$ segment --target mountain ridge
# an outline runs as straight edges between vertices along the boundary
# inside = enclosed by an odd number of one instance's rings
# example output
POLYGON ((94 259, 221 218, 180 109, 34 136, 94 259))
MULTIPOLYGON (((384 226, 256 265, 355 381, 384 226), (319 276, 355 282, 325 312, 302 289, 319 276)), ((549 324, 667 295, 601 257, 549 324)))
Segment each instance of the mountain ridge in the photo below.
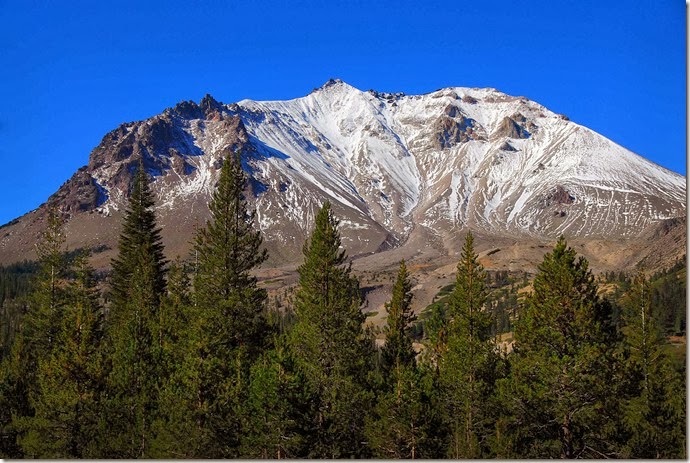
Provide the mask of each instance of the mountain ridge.
MULTIPOLYGON (((250 176, 249 197, 257 212, 257 223, 269 244, 273 243, 278 261, 294 261, 310 228, 315 209, 328 198, 342 221, 344 244, 356 255, 366 255, 424 238, 442 254, 448 254, 462 230, 471 229, 488 236, 547 241, 562 233, 576 239, 633 240, 661 222, 685 215, 685 179, 525 97, 510 96, 491 88, 449 87, 422 95, 362 91, 334 78, 305 96, 289 100, 261 101, 247 100, 224 105, 207 94, 199 103, 183 101, 146 120, 122 124, 107 134, 91 153, 88 162, 45 203, 58 205, 69 218, 92 216, 94 223, 119 215, 125 202, 134 166, 141 157, 153 179, 161 220, 175 225, 182 234, 203 223, 206 206, 225 152, 239 150, 243 152, 243 166, 250 176)), ((26 249, 26 245, 7 233, 0 237, 0 261, 9 249, 26 249)), ((168 239, 180 253, 185 253, 183 240, 168 239)))

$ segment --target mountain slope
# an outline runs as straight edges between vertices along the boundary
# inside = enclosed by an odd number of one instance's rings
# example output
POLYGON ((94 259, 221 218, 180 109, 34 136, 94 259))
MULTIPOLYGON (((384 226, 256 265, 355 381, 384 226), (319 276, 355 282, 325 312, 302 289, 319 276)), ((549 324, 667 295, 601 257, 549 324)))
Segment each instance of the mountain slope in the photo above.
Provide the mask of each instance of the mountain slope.
MULTIPOLYGON (((305 97, 286 101, 243 101, 225 106, 207 95, 200 103, 183 102, 146 121, 124 124, 105 136, 83 167, 49 199, 48 204, 57 204, 71 217, 72 245, 114 244, 119 229, 116 221, 125 203, 133 169, 141 156, 153 176, 166 242, 172 255, 186 252, 191 231, 207 217, 206 203, 214 186, 224 152, 242 150, 244 166, 251 176, 249 195, 257 210, 258 222, 276 262, 296 261, 317 207, 328 198, 342 220, 343 240, 351 255, 366 254, 395 247, 431 246, 438 255, 451 253, 462 230, 469 228, 483 236, 517 240, 549 240, 561 234, 580 240, 634 240, 663 221, 685 216, 685 178, 650 162, 594 132, 523 97, 511 97, 496 90, 454 87, 416 96, 360 91, 339 80, 331 80, 305 97)), ((41 209, 0 230, 0 260, 7 261, 27 253, 42 219, 41 209)))

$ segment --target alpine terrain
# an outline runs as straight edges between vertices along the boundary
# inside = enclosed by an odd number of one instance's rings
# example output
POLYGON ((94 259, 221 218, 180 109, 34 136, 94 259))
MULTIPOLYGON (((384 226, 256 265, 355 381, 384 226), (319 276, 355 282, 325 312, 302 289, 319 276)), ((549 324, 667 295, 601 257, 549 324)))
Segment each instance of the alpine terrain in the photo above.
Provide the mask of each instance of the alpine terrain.
POLYGON ((331 80, 305 97, 284 101, 243 101, 224 105, 208 95, 199 102, 184 101, 144 121, 125 123, 106 135, 90 155, 87 165, 79 169, 44 205, 0 228, 0 262, 5 263, 33 257, 33 246, 44 225, 48 206, 55 205, 68 217, 67 244, 71 249, 87 246, 96 249, 95 262, 103 268, 113 255, 133 174, 141 157, 151 177, 167 256, 187 256, 194 227, 203 225, 208 216, 208 201, 218 179, 222 158, 230 151, 241 151, 243 167, 250 176, 249 198, 274 266, 300 261, 302 244, 313 225, 315 211, 328 199, 338 217, 347 253, 372 266, 393 264, 403 257, 437 263, 454 262, 467 229, 475 231, 478 249, 489 267, 518 269, 533 268, 545 251, 542 246, 563 234, 598 268, 630 267, 642 261, 651 266, 672 262, 685 251, 686 179, 622 147, 595 132, 524 97, 514 97, 490 88, 447 88, 423 95, 361 91, 339 80, 331 80))

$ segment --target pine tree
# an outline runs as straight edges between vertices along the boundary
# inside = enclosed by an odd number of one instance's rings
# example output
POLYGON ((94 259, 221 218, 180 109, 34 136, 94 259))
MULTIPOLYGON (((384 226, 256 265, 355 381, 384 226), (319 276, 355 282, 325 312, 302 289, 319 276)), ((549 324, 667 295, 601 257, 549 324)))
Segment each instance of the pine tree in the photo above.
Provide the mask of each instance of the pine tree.
POLYGON ((401 260, 397 278, 393 287, 392 300, 386 304, 387 318, 387 324, 384 330, 386 337, 386 342, 382 350, 382 360, 384 371, 388 372, 396 368, 413 365, 415 355, 409 333, 410 325, 416 318, 411 309, 412 294, 408 271, 404 260, 401 260))
POLYGON ((133 290, 132 283, 149 284, 151 288, 147 295, 150 304, 157 304, 165 291, 165 269, 166 261, 164 257, 161 230, 157 225, 154 208, 154 198, 149 186, 149 180, 145 170, 143 160, 140 159, 136 172, 133 178, 129 200, 128 207, 124 214, 122 230, 120 234, 118 248, 118 255, 112 262, 112 273, 110 281, 111 289, 110 295, 111 307, 111 316, 115 317, 114 324, 121 315, 128 316, 126 309, 131 300, 133 290))
POLYGON ((20 440, 25 456, 44 458, 81 458, 98 456, 98 449, 94 446, 99 420, 99 401, 104 382, 103 360, 100 345, 102 336, 101 313, 92 269, 88 263, 88 254, 81 254, 75 261, 76 278, 67 289, 68 297, 61 328, 50 357, 40 361, 37 374, 38 390, 30 399, 35 412, 33 416, 24 418, 21 422, 21 427, 25 434, 20 440))
POLYGON ((516 326, 514 353, 510 380, 504 383, 505 406, 512 414, 504 429, 510 434, 513 456, 524 458, 564 458, 616 456, 616 448, 608 434, 611 424, 615 422, 615 391, 611 391, 611 385, 615 383, 617 365, 613 355, 616 338, 610 319, 610 306, 597 296, 597 286, 584 258, 576 258, 576 253, 561 236, 552 252, 546 254, 533 283, 533 292, 527 297, 516 326))
POLYGON ((427 387, 429 378, 417 367, 410 332, 410 325, 416 318, 411 310, 412 292, 407 269, 404 260, 400 264, 399 271, 393 287, 392 299, 386 306, 388 316, 385 328, 386 342, 382 350, 383 387, 379 392, 373 412, 366 421, 365 432, 369 446, 377 458, 428 458, 433 456, 426 442, 431 431, 431 407, 429 391, 427 387))
POLYGON ((403 366, 391 373, 392 390, 388 390, 378 396, 373 412, 367 420, 365 429, 368 444, 376 458, 397 459, 437 458, 432 436, 437 429, 432 413, 431 397, 433 392, 430 386, 431 377, 415 366, 403 366))
POLYGON ((295 458, 306 453, 304 446, 306 431, 302 427, 310 410, 303 405, 310 403, 306 386, 306 378, 296 369, 294 360, 282 337, 275 342, 275 348, 267 352, 252 366, 247 400, 248 404, 248 420, 242 440, 242 454, 244 458, 278 459, 295 458))
POLYGON ((185 357, 167 388, 165 419, 180 425, 174 434, 169 434, 156 445, 173 456, 191 456, 197 458, 230 458, 239 456, 240 439, 246 419, 247 393, 251 365, 267 347, 270 333, 265 314, 266 292, 257 286, 257 278, 250 273, 267 259, 260 232, 254 229, 254 213, 249 211, 244 192, 248 179, 242 168, 240 154, 225 157, 216 190, 209 205, 211 220, 197 234, 194 249, 197 261, 191 299, 193 306, 190 310, 189 329, 184 341, 185 357))
POLYGON ((444 408, 447 412, 447 425, 449 433, 449 443, 448 454, 451 458, 478 458, 487 451, 487 440, 492 431, 492 421, 486 410, 487 399, 493 392, 497 354, 496 346, 491 334, 493 318, 485 306, 487 300, 486 275, 474 250, 473 237, 470 231, 466 236, 457 270, 455 286, 449 302, 448 350, 440 360, 440 378, 444 408))
POLYGON ((190 292, 190 282, 185 266, 178 258, 168 268, 167 293, 162 300, 159 321, 159 340, 161 351, 161 365, 163 372, 163 379, 158 399, 158 413, 152 425, 154 437, 148 456, 152 458, 196 458, 199 454, 198 450, 200 438, 190 406, 193 401, 196 359, 189 353, 194 351, 198 339, 194 331, 197 326, 196 317, 190 292))
POLYGON ((151 426, 156 414, 159 388, 163 378, 161 368, 161 349, 157 342, 160 331, 159 323, 161 299, 165 293, 165 262, 160 231, 156 223, 153 198, 142 160, 134 177, 128 208, 125 212, 117 257, 112 261, 111 301, 108 319, 112 367, 108 380, 109 398, 107 419, 109 427, 101 438, 104 454, 111 457, 132 458, 146 456, 153 438, 151 426))
POLYGON ((315 403, 315 411, 307 424, 309 428, 308 457, 339 458, 365 456, 362 410, 368 410, 372 396, 366 390, 366 378, 373 356, 373 343, 371 337, 363 328, 364 316, 360 309, 360 298, 358 280, 352 276, 350 265, 345 265, 346 255, 341 244, 337 221, 331 212, 330 203, 326 202, 317 214, 313 232, 304 247, 304 262, 299 268, 299 288, 296 294, 296 322, 290 334, 290 344, 299 370, 306 378, 315 403))
MULTIPOLYGON (((27 338, 27 342, 32 345, 34 351, 47 355, 51 350, 60 326, 62 308, 65 302, 65 294, 67 266, 65 255, 65 243, 64 220, 56 208, 51 208, 48 213, 47 226, 36 246, 36 251, 40 264, 38 277, 33 282, 32 298, 30 312, 26 318, 26 329, 24 334, 27 338)), ((30 363, 37 360, 31 358, 30 363)))
POLYGON ((626 367, 626 375, 633 384, 623 409, 624 415, 623 424, 628 436, 622 455, 627 458, 685 458, 686 454, 685 446, 686 422, 685 389, 681 375, 674 371, 664 348, 664 342, 658 320, 652 309, 653 291, 644 275, 640 273, 635 278, 628 296, 624 315, 623 344, 629 354, 626 367))
POLYGON ((161 353, 161 365, 163 372, 163 377, 168 378, 183 360, 184 354, 183 343, 187 334, 191 317, 191 298, 190 291, 191 283, 184 264, 177 258, 169 267, 167 274, 167 290, 161 302, 161 307, 159 312, 158 329, 159 329, 157 342, 161 353))
POLYGON ((35 249, 39 260, 39 272, 32 281, 27 312, 23 320, 19 335, 15 338, 10 355, 4 364, 3 373, 2 397, 6 411, 0 424, 2 441, 8 456, 18 457, 22 454, 13 441, 22 436, 17 434, 22 428, 22 420, 35 414, 30 400, 39 394, 37 375, 39 363, 51 355, 61 323, 66 298, 65 293, 68 269, 64 246, 65 242, 64 221, 55 207, 48 210, 46 230, 45 228, 35 249))
POLYGON ((257 278, 250 273, 267 259, 267 251, 262 248, 262 239, 260 231, 254 229, 255 212, 249 210, 244 194, 248 178, 242 169, 240 153, 225 157, 217 188, 209 205, 211 220, 198 233, 195 246, 198 262, 194 282, 194 295, 196 304, 205 312, 219 312, 211 314, 220 318, 223 342, 231 349, 240 348, 247 351, 253 359, 264 349, 267 332, 265 313, 266 291, 257 287, 257 278))

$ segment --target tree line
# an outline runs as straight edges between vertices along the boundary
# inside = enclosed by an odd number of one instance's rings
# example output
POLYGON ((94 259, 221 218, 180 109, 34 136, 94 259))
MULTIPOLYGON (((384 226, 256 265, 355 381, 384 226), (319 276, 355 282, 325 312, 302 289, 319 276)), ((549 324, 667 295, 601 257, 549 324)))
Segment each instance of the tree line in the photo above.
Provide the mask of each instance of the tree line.
POLYGON ((317 213, 313 230, 305 243, 297 290, 286 314, 269 309, 267 295, 251 272, 268 258, 243 193, 248 182, 238 154, 229 154, 222 165, 219 182, 209 204, 211 218, 194 238, 192 262, 166 261, 147 176, 141 162, 134 178, 106 294, 99 291, 87 251, 67 260, 62 220, 54 210, 38 247, 39 266, 19 329, 0 365, 0 456, 7 458, 552 458, 685 458, 685 374, 672 366, 658 318, 652 308, 653 293, 641 273, 631 283, 619 324, 612 322, 613 306, 601 296, 586 259, 577 256, 562 237, 541 263, 530 294, 521 302, 511 349, 497 341, 495 313, 488 303, 488 275, 479 263, 471 233, 467 234, 446 308, 425 322, 424 349, 413 350, 412 285, 406 263, 402 260, 386 310, 385 345, 377 347, 372 330, 365 327, 360 288, 341 243, 337 220, 327 201, 317 213))

